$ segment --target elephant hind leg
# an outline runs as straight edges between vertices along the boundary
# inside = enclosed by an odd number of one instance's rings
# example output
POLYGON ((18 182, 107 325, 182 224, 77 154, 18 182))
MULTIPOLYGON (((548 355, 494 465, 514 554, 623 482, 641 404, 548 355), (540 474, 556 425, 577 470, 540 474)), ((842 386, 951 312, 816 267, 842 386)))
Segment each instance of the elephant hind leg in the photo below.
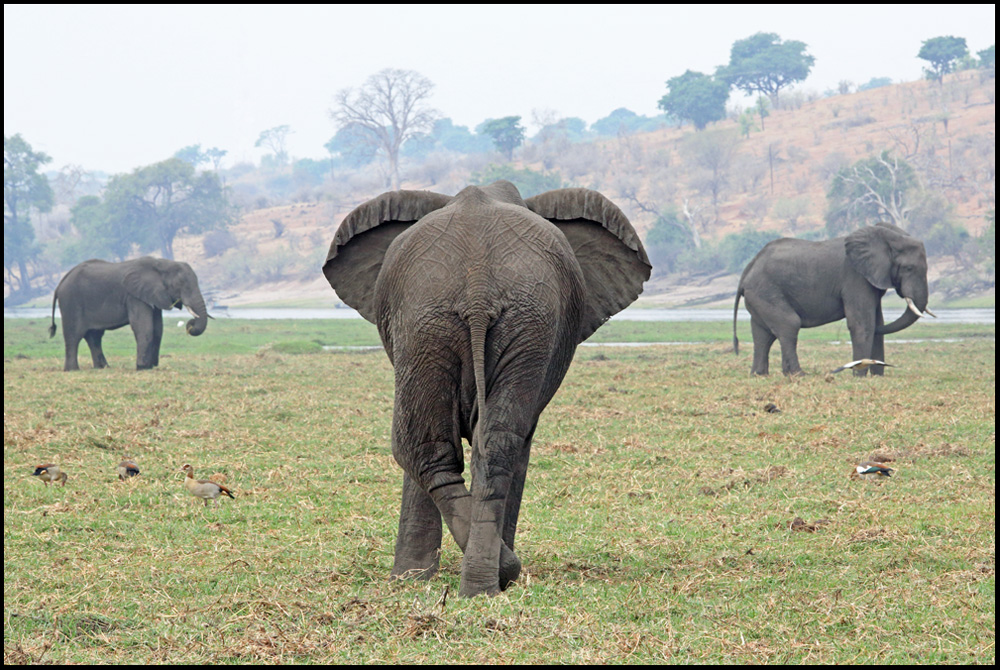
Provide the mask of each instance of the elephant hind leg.
POLYGON ((86 333, 84 337, 89 347, 91 354, 94 369, 99 369, 108 367, 108 363, 103 352, 102 343, 102 339, 105 331, 101 330, 91 330, 86 333))
POLYGON ((74 371, 79 370, 78 355, 80 337, 68 332, 64 325, 64 340, 65 348, 64 371, 74 371))
POLYGON ((769 373, 769 361, 770 351, 776 338, 772 332, 757 319, 752 317, 751 320, 751 326, 754 352, 751 373, 753 375, 767 376, 769 373))
POLYGON ((798 361, 797 352, 797 344, 798 330, 796 329, 778 338, 781 346, 782 366, 782 372, 786 375, 802 375, 803 373, 798 361))
POLYGON ((402 500, 392 576, 402 578, 430 579, 438 570, 442 537, 442 523, 441 514, 430 495, 408 475, 404 473, 402 500))

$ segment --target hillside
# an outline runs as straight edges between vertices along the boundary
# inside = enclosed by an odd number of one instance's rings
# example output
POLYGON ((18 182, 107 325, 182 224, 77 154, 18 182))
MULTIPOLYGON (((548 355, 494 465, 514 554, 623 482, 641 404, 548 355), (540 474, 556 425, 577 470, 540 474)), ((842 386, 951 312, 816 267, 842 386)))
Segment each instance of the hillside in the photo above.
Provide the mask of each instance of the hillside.
MULTIPOLYGON (((714 240, 749 227, 790 236, 823 228, 829 182, 839 168, 886 149, 914 166, 926 192, 942 196, 952 208, 943 214, 976 236, 985 228, 985 214, 995 204, 995 79, 982 77, 979 71, 964 71, 948 77, 944 83, 918 81, 819 99, 797 91, 786 92, 764 122, 764 128, 736 141, 718 174, 718 207, 712 207, 706 167, 699 166, 689 147, 694 130, 686 127, 572 145, 522 147, 515 167, 559 173, 567 184, 596 188, 620 205, 643 237, 664 207, 686 208, 693 226, 702 240, 714 240)), ((261 208, 245 213, 233 228, 232 248, 209 259, 202 236, 181 237, 175 243, 176 257, 194 264, 206 288, 223 304, 330 305, 337 302, 319 270, 336 227, 351 208, 384 190, 376 187, 315 191, 312 201, 261 208)), ((648 284, 640 304, 729 304, 738 279, 734 274, 710 277, 657 276, 648 284)), ((466 184, 471 172, 456 167, 432 183, 417 168, 404 176, 403 188, 453 193, 466 184)), ((955 258, 932 258, 931 281, 961 270, 955 258)), ((716 123, 707 133, 729 129, 731 139, 740 135, 737 120, 716 123)))

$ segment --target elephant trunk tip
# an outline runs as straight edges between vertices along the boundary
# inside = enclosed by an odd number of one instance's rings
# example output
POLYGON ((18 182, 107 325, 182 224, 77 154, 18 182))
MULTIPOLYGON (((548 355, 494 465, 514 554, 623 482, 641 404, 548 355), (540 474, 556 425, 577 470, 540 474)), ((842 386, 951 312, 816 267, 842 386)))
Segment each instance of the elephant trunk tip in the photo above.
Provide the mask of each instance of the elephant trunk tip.
POLYGON ((207 320, 205 319, 190 319, 186 325, 186 332, 190 335, 195 336, 199 336, 206 330, 207 320))

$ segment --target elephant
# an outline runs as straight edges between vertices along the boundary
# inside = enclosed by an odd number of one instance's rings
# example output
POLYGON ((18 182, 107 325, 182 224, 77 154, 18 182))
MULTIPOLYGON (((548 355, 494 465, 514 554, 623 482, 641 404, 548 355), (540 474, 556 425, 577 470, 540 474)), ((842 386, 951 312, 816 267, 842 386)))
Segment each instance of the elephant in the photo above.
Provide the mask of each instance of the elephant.
MULTIPOLYGON (((818 242, 783 238, 768 243, 744 269, 739 283, 734 307, 733 336, 734 352, 740 353, 736 331, 736 318, 741 297, 746 297, 746 309, 750 312, 754 351, 751 375, 768 375, 769 350, 776 338, 780 341, 783 374, 802 375, 796 350, 799 329, 820 326, 846 317, 855 359, 869 358, 884 361, 884 336, 904 329, 926 314, 934 316, 928 309, 927 263, 924 245, 899 227, 886 223, 861 228, 846 236, 818 242), (887 325, 883 321, 881 299, 890 287, 907 302, 907 308, 899 318, 887 325)), ((855 369, 855 376, 884 374, 884 365, 855 369)))
POLYGON ((137 370, 150 369, 158 365, 163 328, 162 310, 186 306, 194 318, 187 322, 186 329, 190 335, 198 336, 205 331, 209 317, 196 274, 187 263, 155 258, 148 256, 117 263, 91 259, 77 265, 62 278, 54 293, 49 337, 53 337, 57 329, 54 319, 55 308, 58 303, 62 321, 65 346, 64 371, 78 370, 78 351, 80 340, 85 339, 90 349, 94 368, 108 367, 101 343, 104 333, 130 324, 137 343, 137 370))
POLYGON ((357 207, 341 223, 330 246, 323 272, 340 299, 375 324, 394 371, 395 394, 391 434, 392 455, 403 471, 402 495, 392 577, 429 579, 439 567, 443 520, 463 553, 459 596, 499 593, 518 577, 522 565, 513 548, 532 439, 541 413, 558 389, 577 347, 605 321, 637 298, 652 267, 634 228, 618 208, 598 192, 580 188, 557 189, 523 200, 516 187, 505 180, 485 186, 468 186, 452 197, 427 191, 387 192, 357 207), (470 444, 470 485, 465 487, 462 437, 470 444))

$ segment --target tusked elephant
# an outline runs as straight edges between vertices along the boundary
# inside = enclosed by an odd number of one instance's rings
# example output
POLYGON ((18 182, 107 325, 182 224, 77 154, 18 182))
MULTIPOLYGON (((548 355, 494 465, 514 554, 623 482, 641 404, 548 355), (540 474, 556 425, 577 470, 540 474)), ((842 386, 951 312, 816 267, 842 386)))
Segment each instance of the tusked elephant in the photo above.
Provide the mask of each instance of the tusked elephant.
POLYGON ((85 338, 90 348, 94 369, 109 366, 101 347, 104 331, 131 325, 137 344, 137 370, 150 369, 158 365, 163 328, 162 310, 185 306, 194 317, 185 324, 188 334, 196 336, 205 332, 209 316, 194 271, 187 263, 149 257, 142 257, 118 263, 92 259, 75 266, 61 280, 54 293, 50 337, 54 336, 57 330, 54 315, 57 302, 61 313, 65 351, 64 371, 78 370, 78 352, 80 340, 85 338))
POLYGON ((619 209, 598 192, 579 188, 557 189, 523 201, 514 184, 500 180, 486 187, 469 186, 453 197, 424 191, 391 191, 361 205, 345 218, 332 241, 323 272, 341 299, 376 325, 396 376, 391 452, 405 474, 392 576, 428 579, 438 570, 443 518, 463 553, 459 595, 497 594, 519 575, 521 564, 513 549, 531 442, 540 414, 560 386, 577 346, 608 319, 636 299, 651 271, 650 263, 635 231, 619 209), (465 487, 462 437, 470 442, 471 486, 465 487))
MULTIPOLYGON (((736 321, 740 299, 744 297, 750 314, 754 349, 752 375, 768 375, 769 350, 776 338, 780 341, 783 374, 801 374, 796 348, 799 329, 820 326, 846 317, 855 359, 869 358, 884 361, 884 335, 897 332, 911 325, 924 314, 935 316, 927 309, 928 293, 926 252, 923 243, 892 224, 880 223, 857 230, 848 236, 817 242, 783 238, 768 243, 745 268, 740 280, 734 307, 733 336, 734 351, 739 354, 736 321), (882 297, 890 287, 908 302, 906 311, 891 324, 884 324, 881 303, 882 297)), ((883 374, 884 366, 874 365, 869 368, 856 370, 854 375, 883 374)))

